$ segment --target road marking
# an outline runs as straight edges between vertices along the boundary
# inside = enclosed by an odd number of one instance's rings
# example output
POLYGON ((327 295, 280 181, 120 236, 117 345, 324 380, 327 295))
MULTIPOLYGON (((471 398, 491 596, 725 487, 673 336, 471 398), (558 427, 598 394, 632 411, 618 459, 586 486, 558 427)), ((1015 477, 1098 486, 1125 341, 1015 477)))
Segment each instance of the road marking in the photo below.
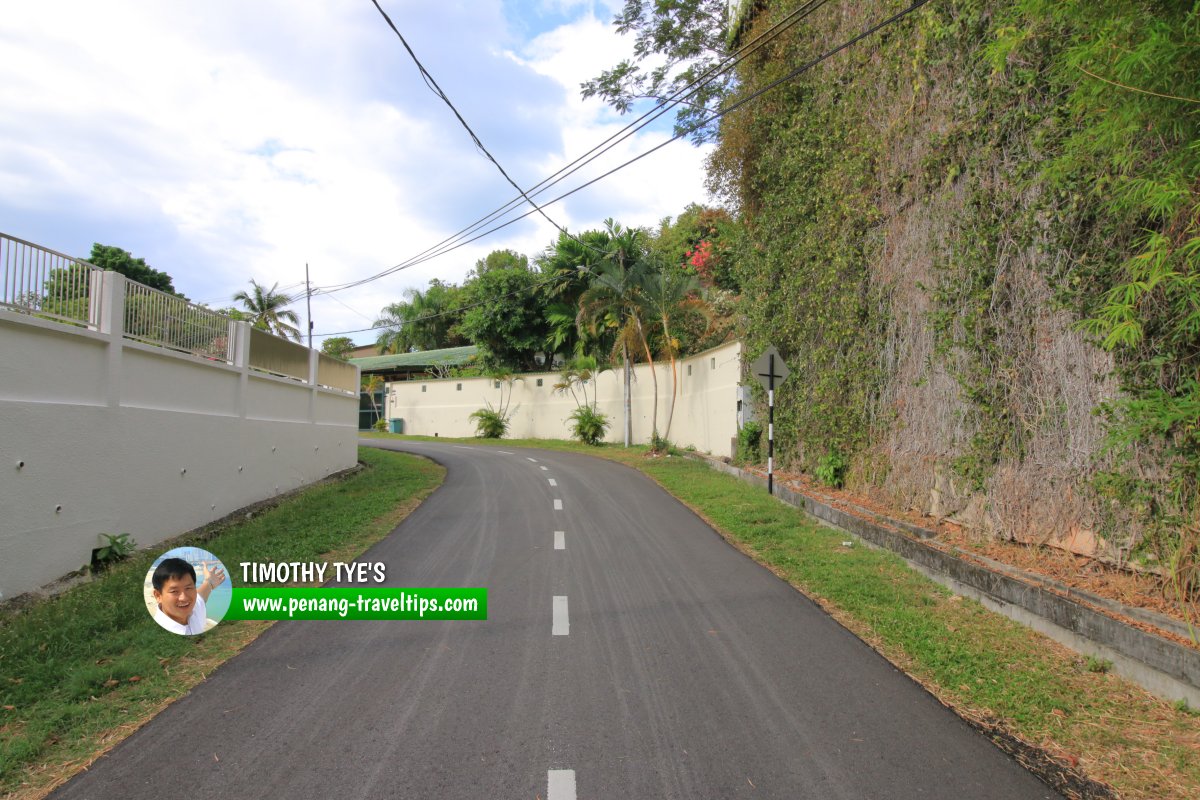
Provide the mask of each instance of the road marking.
POLYGON ((537 463, 537 460, 535 459, 530 457, 526 457, 528 461, 535 463, 537 463))
POLYGON ((515 455, 516 454, 508 451, 497 451, 503 454, 511 455, 515 455))
POLYGON ((544 471, 548 471, 549 468, 548 467, 543 465, 544 466, 540 466, 540 469, 544 471))
POLYGON ((552 619, 552 635, 559 636, 564 636, 569 635, 568 604, 568 600, 567 596, 553 596, 552 619))
POLYGON ((565 550, 565 531, 554 531, 554 549, 559 550, 565 550))
POLYGON ((576 782, 574 770, 548 770, 548 777, 547 800, 576 800, 576 782))
POLYGON ((562 510, 563 508, 562 500, 555 498, 554 501, 554 510, 562 510))
POLYGON ((551 478, 549 480, 548 478, 549 484, 550 486, 555 487, 557 486, 557 483, 555 479, 551 478))
POLYGON ((471 447, 458 445, 454 445, 453 447, 460 449, 472 449, 471 447))

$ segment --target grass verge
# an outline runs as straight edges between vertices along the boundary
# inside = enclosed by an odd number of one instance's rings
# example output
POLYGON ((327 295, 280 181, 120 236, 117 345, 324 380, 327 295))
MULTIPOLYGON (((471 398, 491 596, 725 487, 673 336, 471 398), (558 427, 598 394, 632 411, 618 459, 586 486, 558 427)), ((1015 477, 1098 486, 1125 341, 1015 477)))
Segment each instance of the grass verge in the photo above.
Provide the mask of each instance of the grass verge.
POLYGON ((610 458, 641 470, 705 519, 731 543, 824 606, 836 619, 1042 776, 1060 779, 1059 790, 1076 797, 1109 797, 1103 786, 1089 786, 1087 778, 1109 785, 1123 798, 1200 798, 1200 717, 1184 706, 1167 703, 1033 631, 954 594, 913 570, 892 553, 859 546, 842 547, 850 535, 827 527, 761 491, 688 458, 647 457, 647 448, 589 447, 564 441, 463 439, 458 442, 572 451, 610 458))
MULTIPOLYGON (((23 800, 41 797, 126 736, 256 638, 270 623, 250 621, 229 621, 198 637, 183 637, 165 631, 148 617, 141 589, 151 563, 167 546, 163 544, 121 563, 96 580, 22 610, 10 610, 0 617, 0 796, 23 800)), ((230 526, 203 541, 204 548, 218 555, 227 566, 243 561, 294 561, 349 560, 383 537, 442 482, 442 467, 409 455, 365 449, 359 455, 367 468, 345 478, 315 486, 248 520, 230 526)), ((199 543, 185 538, 173 544, 199 543)))

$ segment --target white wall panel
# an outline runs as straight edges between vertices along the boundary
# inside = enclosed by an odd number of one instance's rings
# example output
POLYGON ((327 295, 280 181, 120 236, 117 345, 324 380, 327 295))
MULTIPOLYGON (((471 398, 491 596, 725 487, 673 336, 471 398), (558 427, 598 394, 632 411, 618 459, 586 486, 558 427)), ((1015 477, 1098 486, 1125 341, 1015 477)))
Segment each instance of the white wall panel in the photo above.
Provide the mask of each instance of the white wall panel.
POLYGON ((0 600, 34 589, 86 564, 102 533, 129 533, 144 548, 221 517, 241 507, 311 483, 357 463, 357 398, 297 382, 258 376, 246 369, 124 340, 118 335, 101 334, 0 311, 0 600), (120 391, 107 391, 113 375, 120 391))
MULTIPOLYGON (((734 342, 678 362, 678 390, 669 438, 673 443, 720 455, 732 455, 732 441, 736 434, 737 387, 740 379, 742 344, 734 342)), ((482 378, 395 382, 388 385, 386 416, 404 418, 405 434, 471 437, 477 431, 469 415, 489 402, 498 407, 501 395, 491 379, 482 378)), ((557 373, 524 374, 512 386, 510 438, 569 438, 569 416, 577 406, 570 394, 555 393, 552 388, 558 380, 557 373)), ((623 391, 621 370, 601 372, 588 388, 590 397, 599 397, 598 409, 610 419, 607 441, 622 442, 623 391)), ((646 444, 651 437, 654 390, 649 365, 635 365, 632 393, 633 441, 646 444)), ((658 382, 658 430, 665 431, 672 384, 670 364, 655 364, 658 382)))

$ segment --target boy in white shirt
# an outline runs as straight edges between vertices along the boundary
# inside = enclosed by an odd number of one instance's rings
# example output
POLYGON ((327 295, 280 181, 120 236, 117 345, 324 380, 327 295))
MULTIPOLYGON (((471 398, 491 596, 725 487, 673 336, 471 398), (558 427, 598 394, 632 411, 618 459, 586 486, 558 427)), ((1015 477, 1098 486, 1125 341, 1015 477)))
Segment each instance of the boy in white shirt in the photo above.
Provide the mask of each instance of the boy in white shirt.
POLYGON ((220 567, 215 568, 201 585, 197 588, 195 570, 188 561, 178 558, 166 558, 156 568, 152 577, 153 594, 159 610, 154 615, 155 621, 167 630, 177 634, 192 635, 204 633, 206 625, 206 602, 212 591, 225 580, 225 575, 220 567))

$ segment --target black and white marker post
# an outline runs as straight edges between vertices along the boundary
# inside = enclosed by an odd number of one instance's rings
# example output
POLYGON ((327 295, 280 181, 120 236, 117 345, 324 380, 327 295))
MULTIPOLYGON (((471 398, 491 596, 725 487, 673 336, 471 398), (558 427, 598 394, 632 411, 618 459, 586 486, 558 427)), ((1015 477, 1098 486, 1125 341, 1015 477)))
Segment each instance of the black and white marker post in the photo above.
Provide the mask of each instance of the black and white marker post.
POLYGON ((775 379, 774 368, 775 357, 772 353, 769 357, 768 382, 769 380, 768 395, 769 416, 768 433, 768 493, 773 495, 773 427, 774 405, 774 383, 775 379))
POLYGON ((776 382, 782 382, 789 375, 790 371, 775 347, 770 344, 752 365, 752 371, 766 390, 768 394, 769 419, 768 430, 768 492, 773 495, 773 436, 774 394, 776 382))

